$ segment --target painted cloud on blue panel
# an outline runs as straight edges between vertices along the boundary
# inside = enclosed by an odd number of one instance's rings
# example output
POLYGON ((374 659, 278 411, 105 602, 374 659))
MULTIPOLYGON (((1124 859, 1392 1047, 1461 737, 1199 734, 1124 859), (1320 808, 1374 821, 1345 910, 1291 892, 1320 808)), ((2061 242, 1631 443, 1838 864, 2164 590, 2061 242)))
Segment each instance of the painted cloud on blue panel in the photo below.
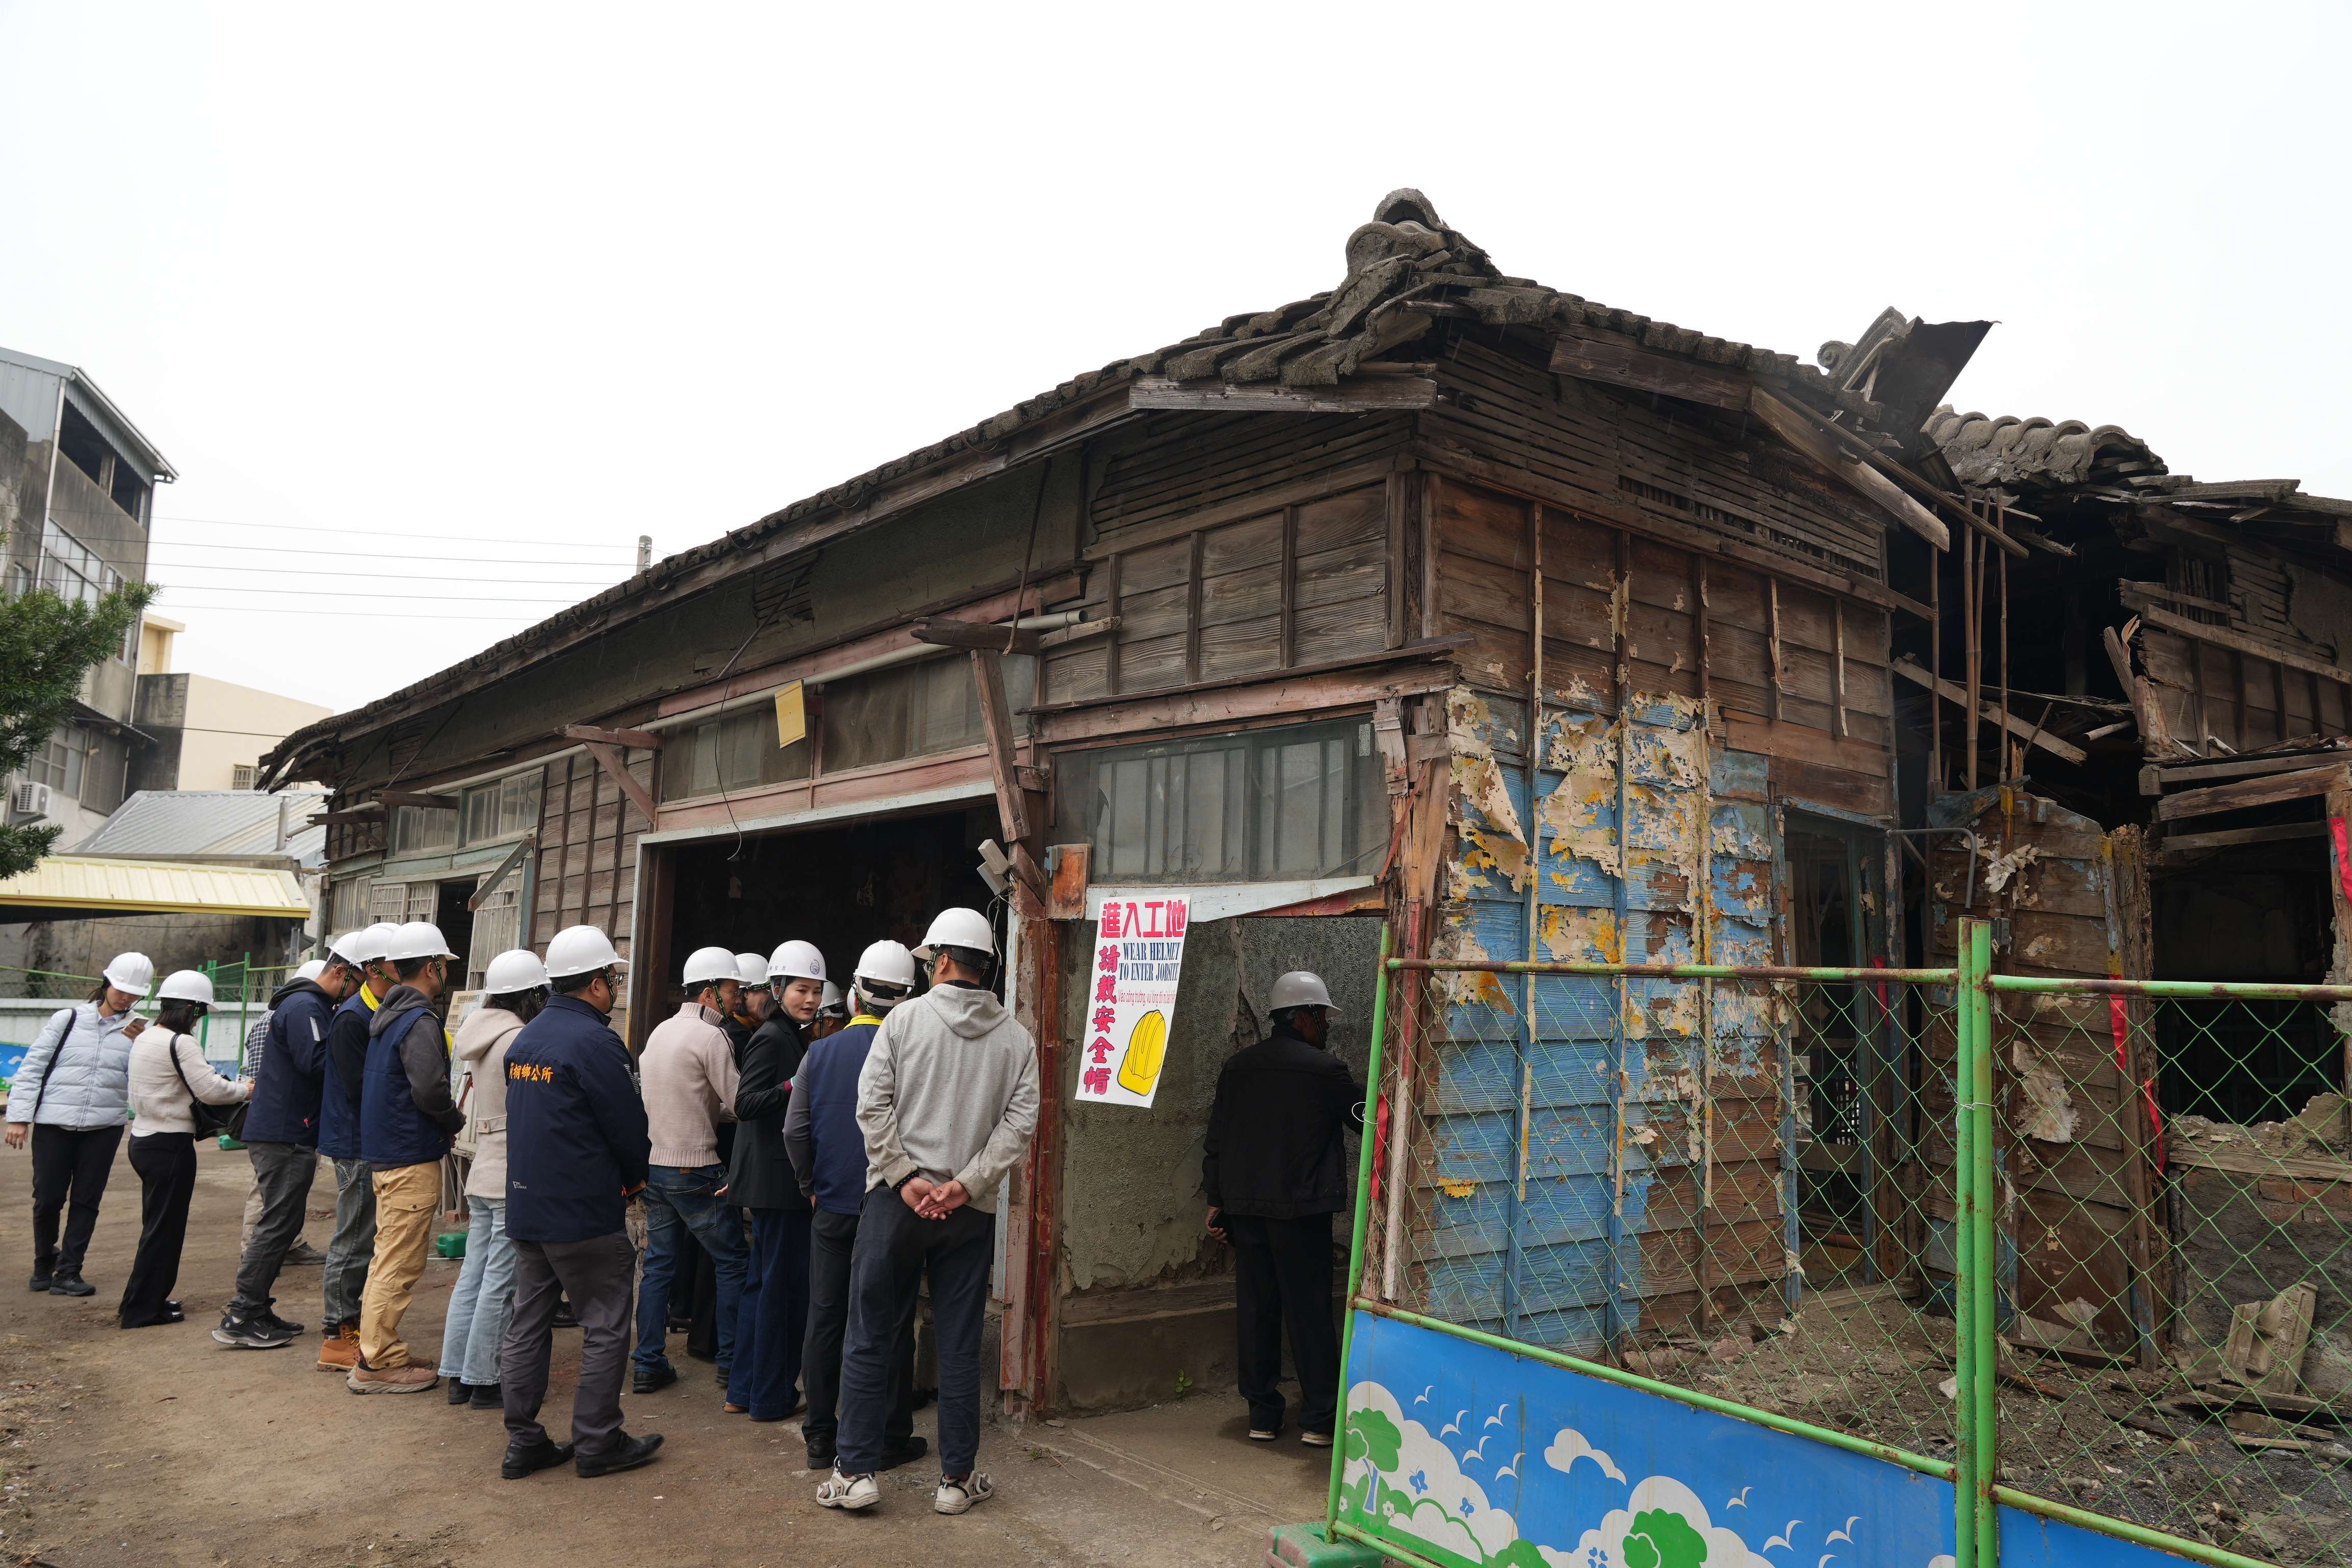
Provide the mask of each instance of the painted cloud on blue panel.
POLYGON ((1386 1387, 1367 1381, 1350 1390, 1347 1403, 1348 1447, 1342 1473, 1343 1489, 1356 1509, 1383 1520, 1383 1527, 1475 1563, 1499 1555, 1517 1536, 1512 1513, 1492 1504, 1481 1484, 1463 1473, 1454 1450, 1420 1423, 1408 1417, 1386 1387), (1379 1466, 1387 1447, 1392 1432, 1395 1460, 1387 1470, 1379 1466))
POLYGON ((1736 1531, 1712 1525, 1706 1507, 1687 1486, 1669 1477, 1651 1476, 1633 1488, 1624 1508, 1611 1510, 1597 1528, 1586 1531, 1572 1553, 1538 1548, 1550 1568, 1680 1568, 1704 1562, 1705 1568, 1776 1568, 1769 1560, 1750 1552, 1736 1531))
POLYGON ((1542 1457, 1548 1465, 1563 1473, 1569 1472, 1576 1460, 1588 1458, 1607 1476, 1623 1485, 1628 1479, 1609 1454, 1592 1447, 1581 1433, 1572 1428, 1562 1428, 1542 1457))

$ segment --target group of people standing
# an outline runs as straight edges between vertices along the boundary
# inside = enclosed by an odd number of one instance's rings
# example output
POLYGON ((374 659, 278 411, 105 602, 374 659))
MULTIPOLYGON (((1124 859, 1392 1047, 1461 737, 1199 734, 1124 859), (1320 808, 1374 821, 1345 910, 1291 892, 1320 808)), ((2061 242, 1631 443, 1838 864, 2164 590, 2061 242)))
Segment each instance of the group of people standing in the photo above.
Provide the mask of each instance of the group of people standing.
POLYGON ((255 1189, 233 1295, 211 1337, 231 1349, 284 1349, 306 1328, 274 1313, 274 1286, 296 1248, 321 1155, 336 1173, 335 1231, 325 1257, 320 1367, 361 1394, 422 1393, 447 1379, 449 1405, 504 1412, 508 1479, 568 1462, 589 1477, 650 1462, 663 1437, 623 1428, 622 1378, 646 1394, 677 1381, 667 1352, 670 1298, 694 1240, 712 1265, 722 1408, 760 1423, 799 1415, 821 1505, 860 1511, 879 1502, 877 1474, 929 1451, 912 1431, 914 1325, 926 1279, 937 1333, 941 1476, 934 1508, 959 1514, 992 1494, 978 1467, 982 1336, 999 1187, 1033 1137, 1040 1097, 1033 1042, 990 989, 998 954, 991 922, 975 910, 947 909, 917 949, 879 942, 862 953, 846 995, 834 988, 814 944, 786 941, 767 959, 707 947, 683 965, 683 1005, 651 1032, 635 1061, 608 1022, 627 968, 604 931, 582 925, 490 962, 481 1001, 449 1036, 444 1021, 454 953, 432 923, 380 924, 340 936, 275 994, 247 1078, 215 1073, 191 1031, 213 1001, 206 977, 186 971, 165 979, 152 1024, 133 1010, 154 982, 142 955, 121 954, 88 1001, 56 1014, 29 1051, 7 1104, 6 1144, 35 1153, 35 1290, 87 1297, 82 1264, 127 1112, 144 1199, 142 1237, 120 1309, 125 1329, 184 1321, 173 1298, 201 1135, 230 1124, 250 1154, 255 1189), (466 1153, 466 1258, 448 1306, 437 1365, 418 1359, 400 1331, 436 1229, 446 1155, 466 1153), (568 1305, 583 1334, 569 1442, 540 1424, 557 1312, 568 1305))

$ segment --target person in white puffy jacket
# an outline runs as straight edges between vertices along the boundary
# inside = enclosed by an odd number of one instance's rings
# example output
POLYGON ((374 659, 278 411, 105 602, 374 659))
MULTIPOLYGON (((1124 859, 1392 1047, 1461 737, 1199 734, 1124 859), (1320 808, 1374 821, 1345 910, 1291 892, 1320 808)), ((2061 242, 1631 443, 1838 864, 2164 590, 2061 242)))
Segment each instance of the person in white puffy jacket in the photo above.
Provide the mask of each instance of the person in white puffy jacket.
POLYGON ((180 1303, 173 1299, 196 1173, 194 1101, 220 1107, 243 1102, 251 1095, 251 1081, 225 1079, 212 1068, 194 1031, 213 1003, 210 979, 192 970, 170 974, 159 988, 157 1020, 131 1047, 127 1068, 128 1096, 133 1115, 130 1162, 142 1185, 142 1223, 139 1244, 119 1308, 120 1327, 130 1330, 184 1321, 180 1303))
POLYGON ((147 1022, 131 1010, 153 983, 154 965, 143 953, 123 952, 111 960, 86 1001, 53 1014, 28 1049, 12 1086, 5 1113, 7 1149, 32 1148, 35 1259, 30 1289, 83 1298, 96 1290, 81 1278, 82 1265, 128 1113, 127 1066, 131 1046, 147 1022))
POLYGON ((448 1382, 448 1403, 479 1410, 503 1409, 499 1358, 514 1296, 516 1252, 506 1232, 506 1051, 518 1034, 544 1007, 547 983, 543 963, 529 950, 516 950, 495 956, 485 973, 488 995, 458 1026, 453 1054, 471 1070, 464 1105, 472 1151, 465 1188, 468 1230, 463 1265, 447 1307, 438 1371, 448 1382))

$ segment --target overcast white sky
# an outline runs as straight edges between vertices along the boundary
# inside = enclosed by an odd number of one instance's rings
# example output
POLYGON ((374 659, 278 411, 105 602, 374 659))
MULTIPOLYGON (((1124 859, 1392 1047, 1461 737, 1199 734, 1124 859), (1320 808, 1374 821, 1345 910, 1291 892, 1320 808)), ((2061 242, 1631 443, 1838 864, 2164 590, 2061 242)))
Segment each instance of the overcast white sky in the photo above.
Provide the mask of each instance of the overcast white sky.
POLYGON ((1345 237, 1388 188, 1415 184, 1507 271, 1676 323, 1802 355, 1859 331, 1878 310, 2000 321, 1953 393, 1962 407, 2122 425, 2200 479, 2299 477, 2313 492, 2351 496, 2344 279, 2352 263, 2344 88, 2352 6, 231 6, 0 2, 0 141, 15 175, 0 232, 0 343, 84 366, 182 471, 157 498, 161 611, 189 623, 178 667, 347 708, 428 674, 626 574, 638 533, 668 554, 966 426, 1075 374, 1338 282, 1345 237))

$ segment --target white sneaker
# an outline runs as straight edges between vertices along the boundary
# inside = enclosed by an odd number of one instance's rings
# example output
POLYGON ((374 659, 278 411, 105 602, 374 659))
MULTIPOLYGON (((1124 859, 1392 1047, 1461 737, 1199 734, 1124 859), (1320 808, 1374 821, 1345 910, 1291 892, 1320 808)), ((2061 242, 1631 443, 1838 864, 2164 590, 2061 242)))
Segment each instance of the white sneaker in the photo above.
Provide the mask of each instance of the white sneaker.
POLYGON ((827 1479, 819 1486, 816 1500, 821 1506, 855 1511, 867 1509, 878 1502, 880 1496, 878 1482, 872 1473, 847 1477, 836 1467, 827 1479))
POLYGON ((935 1494, 935 1512, 945 1515, 961 1514, 993 1495, 992 1484, 985 1474, 976 1470, 960 1481, 943 1478, 935 1494))

